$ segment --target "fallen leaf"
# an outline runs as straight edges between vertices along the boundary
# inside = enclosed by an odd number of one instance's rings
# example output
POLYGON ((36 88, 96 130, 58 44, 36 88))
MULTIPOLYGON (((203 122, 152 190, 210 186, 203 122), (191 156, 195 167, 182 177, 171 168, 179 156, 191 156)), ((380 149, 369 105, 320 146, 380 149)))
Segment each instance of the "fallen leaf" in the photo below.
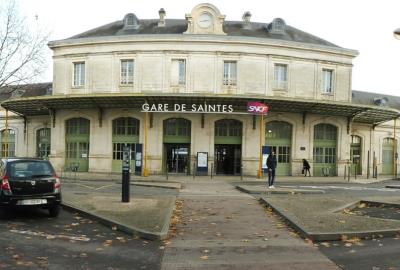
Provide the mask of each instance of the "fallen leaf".
POLYGON ((206 255, 202 256, 201 255, 200 259, 205 260, 206 260, 210 257, 206 255))
POLYGON ((362 203, 358 205, 358 208, 365 208, 367 205, 364 203, 362 203))

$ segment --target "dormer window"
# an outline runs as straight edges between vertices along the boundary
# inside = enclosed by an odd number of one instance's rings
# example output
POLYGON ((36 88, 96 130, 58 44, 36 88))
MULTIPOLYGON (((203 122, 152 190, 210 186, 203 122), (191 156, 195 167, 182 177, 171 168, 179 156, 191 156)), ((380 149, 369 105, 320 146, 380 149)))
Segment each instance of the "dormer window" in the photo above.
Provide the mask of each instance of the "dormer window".
POLYGON ((270 29, 271 33, 279 34, 284 33, 286 28, 286 24, 284 20, 280 18, 275 18, 270 25, 270 29))
POLYGON ((17 89, 13 91, 11 97, 12 98, 17 98, 22 97, 22 96, 25 92, 25 90, 21 89, 17 89))
POLYGON ((138 29, 139 27, 139 21, 135 14, 131 13, 128 13, 130 14, 125 15, 124 20, 124 29, 138 29))

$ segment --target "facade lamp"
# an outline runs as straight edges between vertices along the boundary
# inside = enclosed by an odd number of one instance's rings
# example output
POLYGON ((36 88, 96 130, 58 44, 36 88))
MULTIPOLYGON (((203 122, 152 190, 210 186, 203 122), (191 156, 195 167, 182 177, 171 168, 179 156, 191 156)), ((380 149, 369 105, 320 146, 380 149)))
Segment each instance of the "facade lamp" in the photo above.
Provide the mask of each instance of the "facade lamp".
POLYGON ((398 29, 395 29, 393 33, 394 33, 394 37, 397 39, 400 39, 400 28, 396 28, 398 29))

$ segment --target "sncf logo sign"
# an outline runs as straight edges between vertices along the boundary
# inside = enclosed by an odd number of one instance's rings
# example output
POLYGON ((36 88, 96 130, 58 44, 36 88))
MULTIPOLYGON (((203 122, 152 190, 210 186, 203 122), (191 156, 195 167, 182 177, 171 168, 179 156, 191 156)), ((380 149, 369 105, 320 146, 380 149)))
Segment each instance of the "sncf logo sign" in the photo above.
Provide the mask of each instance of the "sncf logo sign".
POLYGON ((265 104, 260 102, 248 102, 247 105, 247 110, 249 113, 256 114, 267 114, 269 109, 268 105, 265 104))

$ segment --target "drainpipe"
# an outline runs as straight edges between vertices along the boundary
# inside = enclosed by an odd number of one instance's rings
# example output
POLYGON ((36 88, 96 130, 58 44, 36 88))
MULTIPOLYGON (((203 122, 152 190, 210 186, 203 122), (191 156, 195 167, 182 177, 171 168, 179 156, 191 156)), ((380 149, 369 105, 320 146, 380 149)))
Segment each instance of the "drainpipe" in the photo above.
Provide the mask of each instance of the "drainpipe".
POLYGON ((397 118, 395 118, 394 121, 394 129, 393 136, 394 140, 393 147, 393 174, 395 180, 397 177, 397 148, 396 131, 396 122, 397 118))
POLYGON ((8 137, 8 109, 6 109, 5 127, 4 138, 4 154, 5 156, 3 157, 8 157, 8 148, 9 150, 8 137))
POLYGON ((143 176, 147 177, 149 175, 148 168, 147 160, 148 148, 148 112, 145 112, 145 125, 144 130, 145 134, 144 139, 144 165, 143 176))
POLYGON ((260 144, 259 162, 258 175, 257 175, 260 180, 263 176, 262 167, 262 161, 263 159, 262 152, 263 138, 264 122, 263 118, 264 120, 263 114, 261 114, 260 121, 260 144))

